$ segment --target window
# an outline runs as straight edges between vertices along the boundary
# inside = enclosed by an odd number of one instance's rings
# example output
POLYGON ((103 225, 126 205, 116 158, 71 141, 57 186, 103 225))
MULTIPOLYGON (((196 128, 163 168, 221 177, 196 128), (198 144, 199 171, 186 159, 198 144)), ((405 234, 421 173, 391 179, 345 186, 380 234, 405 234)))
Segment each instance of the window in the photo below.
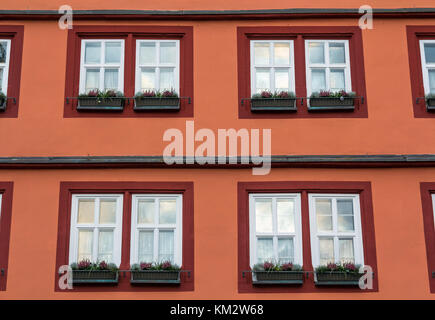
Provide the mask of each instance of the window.
POLYGON ((424 89, 425 94, 431 94, 429 93, 435 94, 435 40, 420 40, 420 45, 422 64, 422 69, 424 89))
POLYGON ((260 93, 263 91, 277 92, 284 91, 289 91, 294 92, 294 70, 293 47, 293 41, 276 41, 259 40, 255 41, 251 41, 251 93, 260 93))
MULTIPOLYGON (((120 275, 117 286, 76 286, 67 292, 82 291, 132 291, 136 292, 151 291, 192 291, 194 287, 194 245, 193 182, 126 182, 61 182, 60 191, 56 269, 87 258, 92 262, 101 261, 112 262, 119 266, 120 270, 130 270, 131 265, 140 262, 161 262, 169 260, 182 267, 179 285, 131 285, 129 276, 120 275)), ((55 280, 55 290, 64 292, 57 283, 61 275, 56 271, 55 280)), ((0 195, 3 189, 0 182, 0 195)), ((2 252, 0 249, 0 260, 2 252)))
POLYGON ((170 261, 178 265, 182 265, 182 195, 165 195, 133 195, 132 212, 131 251, 131 264, 145 262, 159 262, 170 261))
POLYGON ((348 262, 364 265, 359 204, 359 195, 337 195, 309 194, 309 200, 310 222, 311 237, 312 257, 313 266, 325 265, 331 262, 338 262, 343 263, 348 262))
POLYGON ((273 261, 281 263, 289 263, 302 264, 302 250, 301 231, 300 208, 300 194, 256 194, 250 196, 250 251, 251 265, 268 261, 273 261))
POLYGON ((192 117, 194 101, 193 90, 194 86, 193 75, 193 27, 189 26, 75 26, 68 34, 64 114, 65 117, 178 117, 192 117), (105 112, 88 110, 84 112, 77 111, 78 95, 95 89, 104 90, 114 90, 122 92, 126 98, 122 112, 105 112), (169 112, 162 110, 156 110, 144 112, 138 112, 134 110, 134 97, 136 93, 144 90, 175 90, 180 97, 179 108, 176 112, 169 112))
POLYGON ((4 39, 0 39, 0 92, 5 93, 3 94, 7 95, 8 83, 9 68, 10 56, 10 47, 11 41, 9 40, 4 39))
POLYGON ((11 217, 12 213, 12 204, 13 182, 0 182, 0 291, 6 290, 8 271, 9 248, 10 238, 11 217))
POLYGON ((124 40, 82 40, 81 66, 80 83, 80 93, 86 93, 92 90, 101 90, 99 91, 112 90, 123 92, 124 70, 124 40))
POLYGON ((305 54, 307 66, 306 70, 307 86, 307 96, 310 96, 314 92, 318 92, 322 90, 338 92, 342 90, 351 91, 350 61, 349 56, 349 44, 347 40, 305 40, 305 54))
POLYGON ((423 217, 424 233, 426 245, 427 271, 429 281, 430 291, 431 293, 435 293, 435 183, 425 182, 420 184, 421 196, 422 201, 423 217))
POLYGON ((72 199, 71 220, 70 250, 69 259, 70 263, 82 261, 86 259, 92 262, 97 262, 105 261, 108 263, 116 263, 119 267, 121 260, 122 200, 122 195, 74 195, 72 199))
POLYGON ((361 28, 353 26, 330 27, 326 26, 266 26, 262 27, 237 27, 238 98, 239 118, 244 119, 252 118, 267 119, 298 118, 368 118, 362 38, 361 28), (327 108, 320 112, 313 112, 316 108, 311 106, 308 98, 314 91, 325 90, 337 91, 344 90, 355 93, 352 108, 327 108), (298 99, 291 101, 263 101, 265 105, 262 109, 250 108, 254 105, 250 100, 253 95, 265 90, 273 92, 286 91, 293 91, 298 99), (282 105, 286 103, 291 105, 282 105))
POLYGON ((137 52, 136 63, 136 92, 149 91, 154 91, 173 90, 178 93, 179 91, 179 40, 137 40, 136 47, 137 52))

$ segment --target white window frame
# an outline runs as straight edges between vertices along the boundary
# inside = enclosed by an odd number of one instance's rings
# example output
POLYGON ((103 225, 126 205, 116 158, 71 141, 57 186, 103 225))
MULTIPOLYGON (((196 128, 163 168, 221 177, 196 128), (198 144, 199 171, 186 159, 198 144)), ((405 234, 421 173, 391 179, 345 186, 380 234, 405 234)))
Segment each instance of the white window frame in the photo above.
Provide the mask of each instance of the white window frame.
POLYGON ((355 264, 364 265, 364 254, 362 236, 360 205, 360 198, 358 194, 309 194, 309 209, 310 231, 312 261, 313 267, 318 267, 320 262, 319 239, 322 238, 333 238, 334 244, 334 256, 335 262, 339 262, 339 239, 353 239, 354 249, 354 256, 355 264), (344 232, 346 231, 338 231, 338 216, 336 203, 337 199, 353 199, 354 225, 354 231, 344 232), (317 218, 315 208, 315 199, 319 199, 317 198, 332 199, 332 219, 333 231, 318 231, 317 226, 317 218))
POLYGON ((324 40, 310 39, 305 41, 305 50, 306 72, 306 82, 307 94, 308 98, 313 92, 312 90, 311 71, 312 69, 316 69, 325 70, 326 84, 326 90, 330 90, 330 69, 344 69, 345 83, 345 91, 349 92, 352 91, 351 74, 350 58, 349 47, 349 40, 324 40), (346 63, 342 64, 331 64, 329 61, 329 43, 344 43, 345 53, 345 57, 346 63), (322 64, 316 63, 310 63, 309 54, 309 43, 323 43, 324 49, 324 62, 326 62, 322 64))
POLYGON ((289 92, 295 92, 295 78, 294 55, 294 40, 250 40, 250 54, 251 66, 250 70, 251 74, 251 95, 257 93, 256 82, 256 68, 270 68, 270 86, 269 90, 272 92, 276 92, 275 85, 275 69, 285 68, 289 69, 289 92), (288 43, 290 52, 290 61, 288 65, 283 65, 275 64, 274 57, 274 47, 275 43, 288 43), (264 65, 255 63, 255 54, 254 47, 255 43, 270 43, 269 50, 270 60, 270 64, 264 65))
POLYGON ((114 231, 114 237, 113 242, 114 246, 113 251, 113 260, 112 262, 119 266, 121 262, 122 232, 123 200, 123 195, 117 194, 82 194, 78 195, 72 195, 71 219, 70 236, 69 263, 78 262, 78 238, 79 230, 93 230, 93 239, 92 262, 97 262, 98 252, 98 238, 99 230, 102 230, 106 229, 114 231), (116 199, 117 202, 116 207, 116 224, 100 224, 97 222, 99 217, 99 204, 102 199, 116 199), (94 223, 90 224, 77 224, 78 210, 78 202, 82 199, 94 199, 95 203, 94 212, 94 223))
POLYGON ((160 87, 160 68, 174 68, 174 86, 173 90, 180 95, 180 40, 173 40, 167 39, 163 40, 155 39, 137 39, 136 42, 136 49, 135 88, 135 92, 141 92, 141 68, 156 68, 155 77, 155 90, 157 91, 161 90, 160 87), (147 64, 140 64, 140 44, 148 42, 156 43, 156 62, 147 64), (160 63, 160 43, 173 43, 175 42, 176 46, 176 60, 175 64, 171 63, 160 63))
POLYGON ((100 69, 99 88, 100 92, 104 90, 104 74, 106 69, 119 69, 118 80, 118 86, 117 91, 124 92, 124 80, 125 48, 125 41, 122 39, 82 39, 81 43, 80 76, 79 91, 81 93, 86 93, 86 69, 100 69), (97 42, 101 42, 100 63, 90 64, 85 64, 85 53, 86 43, 94 43, 97 42), (121 42, 121 50, 120 63, 102 63, 105 62, 105 57, 106 43, 110 43, 113 42, 121 42))
POLYGON ((435 40, 421 40, 419 41, 420 45, 420 53, 422 70, 423 80, 424 89, 425 95, 430 94, 429 69, 430 70, 435 70, 435 63, 428 63, 427 64, 424 50, 424 46, 426 43, 431 44, 435 44, 435 40))
POLYGON ((278 251, 278 238, 286 238, 293 237, 294 255, 294 264, 303 265, 303 248, 301 210, 301 195, 298 193, 256 193, 249 195, 249 223, 250 263, 251 269, 257 262, 257 237, 273 238, 274 256, 274 261, 278 261, 277 253, 278 251), (291 233, 279 233, 277 226, 277 214, 276 205, 277 199, 293 199, 295 204, 295 231, 291 233), (259 198, 261 199, 268 198, 272 198, 272 213, 273 229, 272 233, 256 233, 256 223, 255 200, 259 198))
POLYGON ((182 267, 183 229, 183 216, 182 212, 183 196, 180 194, 136 194, 132 196, 131 234, 130 259, 130 264, 140 263, 139 258, 139 232, 145 230, 154 232, 153 251, 153 262, 158 262, 159 231, 162 230, 164 231, 169 230, 174 231, 174 263, 182 267), (158 224, 159 208, 159 201, 162 199, 176 199, 176 224, 158 224), (138 214, 137 210, 138 206, 138 201, 144 199, 152 199, 155 201, 154 224, 138 224, 137 221, 138 214))
POLYGON ((8 87, 8 81, 10 62, 11 43, 11 39, 0 39, 0 42, 5 42, 7 43, 6 54, 6 59, 5 63, 0 63, 0 69, 3 69, 3 77, 1 85, 1 89, 0 91, 7 95, 8 87))

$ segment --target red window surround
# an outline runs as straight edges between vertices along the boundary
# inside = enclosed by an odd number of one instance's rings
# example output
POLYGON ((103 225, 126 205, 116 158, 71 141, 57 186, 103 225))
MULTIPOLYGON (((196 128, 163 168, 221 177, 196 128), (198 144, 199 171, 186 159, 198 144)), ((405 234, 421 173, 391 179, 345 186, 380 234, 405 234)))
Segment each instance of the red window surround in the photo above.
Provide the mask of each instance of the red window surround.
POLYGON ((421 191, 423 214, 423 218, 426 246, 426 250, 428 266, 428 272, 430 287, 430 292, 435 294, 435 275, 432 273, 435 272, 435 229, 434 218, 432 200, 432 194, 435 194, 435 183, 421 183, 420 187, 421 191))
POLYGON ((55 291, 60 292, 84 292, 113 291, 124 292, 129 291, 133 292, 156 291, 194 291, 194 218, 193 195, 193 182, 61 182, 60 187, 60 198, 56 266, 57 271, 61 265, 68 265, 69 251, 70 227, 72 194, 97 193, 118 193, 124 195, 123 204, 122 245, 121 261, 120 270, 128 270, 130 266, 130 245, 131 223, 131 209, 132 195, 140 193, 174 193, 183 195, 183 227, 182 270, 191 270, 189 278, 186 272, 181 274, 181 284, 176 286, 172 285, 148 285, 134 286, 130 284, 129 274, 120 272, 119 283, 115 286, 109 286, 105 285, 99 286, 76 286, 71 290, 61 290, 58 285, 59 276, 56 271, 55 280, 55 291))
POLYGON ((13 182, 0 182, 0 193, 2 196, 0 217, 0 291, 5 291, 6 289, 8 269, 9 245, 10 235, 11 220, 12 208, 12 204, 13 182), (1 272, 3 270, 4 273, 1 272))
POLYGON ((258 293, 262 292, 279 293, 292 292, 303 293, 314 292, 318 293, 325 292, 329 293, 334 292, 378 292, 377 263, 371 189, 371 182, 286 182, 238 182, 238 289, 239 293, 258 293), (360 198, 362 233, 365 264, 371 266, 374 272, 373 289, 369 290, 362 290, 358 288, 350 287, 319 287, 315 286, 312 273, 310 273, 309 278, 305 280, 303 286, 284 286, 280 285, 256 286, 252 285, 252 280, 251 273, 245 273, 245 279, 242 276, 243 271, 250 270, 249 243, 249 193, 301 193, 302 233, 303 257, 303 266, 305 271, 313 271, 311 256, 310 233, 308 201, 308 193, 348 193, 359 194, 360 198))
POLYGON ((20 89, 21 70, 23 46, 24 26, 12 26, 2 25, 0 28, 0 39, 6 39, 11 40, 11 46, 9 67, 7 96, 10 98, 7 102, 7 106, 5 112, 0 112, 0 118, 18 118, 18 112, 20 89))
POLYGON ((266 118, 270 119, 289 118, 368 118, 364 65, 363 50, 361 28, 354 26, 344 26, 342 27, 239 27, 237 31, 238 49, 238 58, 239 118, 266 118), (297 112, 289 113, 252 113, 250 110, 250 105, 248 101, 241 103, 242 99, 251 98, 250 67, 250 40, 277 40, 283 39, 294 40, 295 76, 296 97, 307 97, 306 80, 305 47, 304 43, 306 39, 349 39, 349 46, 352 90, 359 96, 364 97, 364 103, 359 99, 355 99, 355 110, 350 112, 308 112, 307 107, 307 100, 305 99, 302 107, 299 100, 297 100, 297 112))
POLYGON ((419 40, 435 40, 435 26, 407 26, 408 55, 409 59, 410 75, 412 95, 413 101, 412 101, 414 113, 414 117, 419 118, 435 118, 435 112, 428 112, 426 109, 426 105, 424 97, 425 96, 423 80, 422 67, 419 40))
POLYGON ((64 117, 68 118, 73 117, 124 117, 128 118, 135 117, 193 117, 193 32, 193 27, 189 26, 75 26, 68 34, 66 79, 65 92, 64 117), (77 97, 79 93, 81 39, 111 39, 109 38, 125 39, 124 83, 124 95, 132 98, 135 94, 135 77, 136 39, 173 39, 180 40, 180 97, 190 97, 190 105, 187 99, 180 99, 180 111, 176 112, 133 112, 133 101, 126 105, 123 112, 116 113, 106 112, 77 112, 76 108, 77 104, 77 99, 69 99, 68 104, 66 97, 77 97))

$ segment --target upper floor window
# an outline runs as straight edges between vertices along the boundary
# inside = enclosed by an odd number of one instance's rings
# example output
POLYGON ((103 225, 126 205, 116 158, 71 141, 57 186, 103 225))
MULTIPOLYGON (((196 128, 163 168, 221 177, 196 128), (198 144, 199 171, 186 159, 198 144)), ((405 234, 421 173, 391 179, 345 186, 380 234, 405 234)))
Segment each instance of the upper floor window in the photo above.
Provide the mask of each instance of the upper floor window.
POLYGON ((166 261, 170 261, 180 266, 182 265, 182 195, 133 195, 132 212, 131 249, 131 264, 138 263, 158 263, 166 261))
POLYGON ((99 91, 113 90, 123 92, 124 90, 124 40, 82 40, 81 66, 80 71, 80 93, 86 93, 92 90, 101 90, 99 91))
POLYGON ((180 55, 180 40, 137 40, 136 45, 137 54, 136 59, 136 92, 151 91, 163 91, 167 90, 179 93, 179 81, 180 77, 179 73, 180 55))
POLYGON ((121 261, 122 207, 123 195, 90 195, 73 195, 72 199, 71 220, 70 247, 69 259, 70 263, 86 260, 93 262, 99 262, 103 261, 119 265, 121 261))
POLYGON ((307 97, 314 92, 327 91, 339 92, 340 91, 352 91, 349 52, 349 45, 348 40, 305 40, 306 58, 307 97))
POLYGON ((313 266, 325 265, 333 262, 345 263, 364 264, 361 224, 359 202, 359 195, 341 195, 309 194, 309 201, 310 224, 311 236, 312 258, 313 266))
POLYGON ((274 41, 270 40, 251 40, 251 93, 260 93, 264 91, 275 92, 295 92, 294 75, 293 41, 289 40, 284 41, 280 40, 274 41))
POLYGON ((6 95, 8 94, 8 77, 9 73, 10 53, 11 41, 9 40, 4 39, 0 39, 0 92, 6 95))
POLYGON ((281 264, 286 263, 302 264, 302 242, 301 219, 300 198, 300 194, 250 194, 250 251, 251 267, 257 263, 270 262, 274 261, 281 264))
POLYGON ((423 79, 424 89, 426 95, 431 94, 435 94, 435 40, 420 40, 420 50, 421 54, 423 79))

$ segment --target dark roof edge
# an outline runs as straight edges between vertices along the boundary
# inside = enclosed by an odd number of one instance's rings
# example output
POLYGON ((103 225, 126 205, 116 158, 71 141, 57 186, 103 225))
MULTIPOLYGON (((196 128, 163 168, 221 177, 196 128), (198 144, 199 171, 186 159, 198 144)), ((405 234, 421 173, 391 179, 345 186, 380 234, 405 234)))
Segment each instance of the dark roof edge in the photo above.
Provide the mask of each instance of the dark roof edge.
MULTIPOLYGON (((185 157, 179 158, 179 164, 169 165, 165 163, 163 156, 72 156, 68 157, 0 157, 0 169, 31 168, 120 168, 128 167, 149 168, 240 168, 257 166, 253 163, 259 163, 261 159, 252 159, 240 157, 222 157, 220 162, 217 158, 211 158, 215 164, 200 165, 196 162, 190 161, 185 157)), ((368 167, 435 167, 435 154, 410 154, 408 155, 277 155, 271 156, 271 163, 272 167, 334 167, 338 168, 349 167, 368 167)))

